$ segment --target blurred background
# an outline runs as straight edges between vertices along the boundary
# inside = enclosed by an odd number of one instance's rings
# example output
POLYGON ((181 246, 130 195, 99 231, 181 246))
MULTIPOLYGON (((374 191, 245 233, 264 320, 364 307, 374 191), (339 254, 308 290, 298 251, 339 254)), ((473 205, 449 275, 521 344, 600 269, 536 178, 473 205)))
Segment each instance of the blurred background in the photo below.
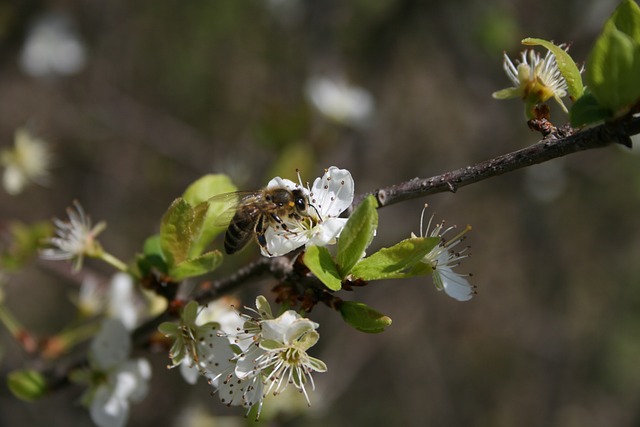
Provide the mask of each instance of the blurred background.
MULTIPOLYGON (((295 168, 310 182, 331 164, 351 170, 360 193, 416 177, 429 177, 530 145, 540 138, 526 127, 521 101, 493 101, 490 93, 511 85, 502 69, 502 53, 519 56, 521 39, 528 36, 572 43, 571 54, 582 62, 617 0, 530 1, 308 0, 233 0, 149 1, 24 0, 0 2, 0 149, 12 148, 16 129, 25 129, 48 143, 55 158, 45 185, 32 184, 15 195, 0 190, 0 229, 17 220, 27 224, 65 216, 65 208, 78 199, 94 220, 109 223, 100 242, 120 259, 131 260, 148 236, 157 232, 161 215, 192 181, 207 173, 227 173, 241 189, 261 188, 275 174, 295 180, 295 168)), ((329 372, 315 376, 317 390, 311 393, 311 409, 304 403, 277 410, 279 399, 267 403, 262 422, 270 425, 341 426, 639 426, 640 418, 640 227, 636 215, 640 208, 640 160, 635 151, 612 147, 578 154, 469 186, 453 194, 443 194, 382 209, 375 247, 388 246, 418 230, 421 208, 428 201, 428 213, 451 224, 471 224, 471 257, 457 270, 472 273, 479 294, 470 302, 460 303, 437 291, 429 279, 379 282, 343 297, 362 301, 392 317, 393 325, 382 335, 356 333, 326 307, 317 307, 310 317, 320 323, 321 340, 311 354, 327 362, 329 372)), ((54 334, 75 318, 70 298, 87 272, 107 283, 112 273, 105 265, 89 262, 81 274, 71 275, 69 264, 33 261, 25 269, 4 275, 4 297, 18 319, 38 335, 54 334)), ((256 425, 241 409, 222 406, 205 383, 189 387, 176 371, 166 371, 167 355, 139 352, 153 363, 152 391, 144 402, 132 406, 129 426, 256 425)), ((32 362, 2 328, 0 426, 92 425, 87 411, 77 404, 83 388, 73 386, 29 405, 12 397, 5 386, 7 373, 32 362)), ((221 277, 260 255, 256 245, 225 261, 221 277)), ((274 283, 265 280, 242 289, 237 295, 248 306, 258 293, 267 293, 274 283)), ((552 120, 561 125, 568 117, 553 105, 552 120)))

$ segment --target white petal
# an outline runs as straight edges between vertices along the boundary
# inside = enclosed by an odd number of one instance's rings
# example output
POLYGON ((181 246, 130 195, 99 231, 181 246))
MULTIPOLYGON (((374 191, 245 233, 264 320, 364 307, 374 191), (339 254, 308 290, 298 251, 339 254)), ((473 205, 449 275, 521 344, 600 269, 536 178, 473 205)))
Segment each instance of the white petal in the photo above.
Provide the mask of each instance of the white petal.
POLYGON ((133 330, 137 323, 138 316, 137 309, 134 303, 134 285, 132 277, 125 273, 116 273, 111 280, 111 287, 109 297, 109 314, 114 317, 120 319, 128 330, 133 330))
POLYGON ((274 340, 283 343, 285 342, 285 338, 288 329, 292 327, 296 321, 302 317, 299 314, 292 310, 288 310, 277 318, 272 320, 265 320, 261 322, 262 338, 268 340, 274 340))
POLYGON ((198 355, 201 368, 215 376, 232 370, 232 360, 235 355, 231 347, 227 337, 219 335, 219 325, 215 324, 215 329, 212 328, 213 324, 210 324, 208 330, 206 326, 200 327, 197 334, 198 355))
POLYGON ((138 402, 145 398, 148 393, 148 382, 151 376, 151 365, 146 359, 141 358, 134 360, 130 360, 124 363, 119 370, 118 379, 118 391, 124 393, 121 395, 131 401, 138 402), (122 386, 120 386, 120 382, 123 382, 122 386))
POLYGON ((276 177, 272 179, 271 179, 267 185, 267 188, 286 188, 290 190, 293 190, 297 188, 300 188, 300 186, 294 182, 288 179, 285 179, 280 177, 276 177))
POLYGON ((315 330, 319 325, 311 320, 304 318, 299 318, 286 330, 284 340, 285 344, 289 344, 298 339, 303 335, 308 332, 315 330))
POLYGON ((263 355, 266 351, 262 349, 255 345, 253 345, 249 350, 245 352, 243 356, 238 359, 235 368, 235 373, 238 378, 243 379, 247 378, 251 376, 255 375, 256 367, 256 359, 263 355))
POLYGON ((117 365, 125 361, 130 353, 131 345, 130 337, 128 332, 120 320, 116 319, 105 319, 99 332, 92 341, 90 349, 92 360, 97 367, 101 369, 108 369, 117 365))
POLYGON ((82 281, 77 299, 78 305, 81 311, 88 316, 93 316, 99 314, 103 309, 105 301, 105 289, 101 287, 96 277, 91 274, 87 274, 82 281))
POLYGON ((183 378, 187 383, 192 385, 196 384, 198 378, 200 374, 200 372, 193 362, 190 356, 185 355, 181 363, 179 368, 181 374, 183 378))
POLYGON ((123 427, 127 421, 129 409, 129 403, 125 400, 120 399, 113 395, 108 386, 103 386, 97 389, 90 407, 90 416, 94 423, 100 427, 123 427))
POLYGON ((434 274, 439 274, 443 289, 447 295, 459 301, 466 301, 471 299, 473 295, 473 288, 465 277, 454 272, 449 267, 438 267, 434 274))
POLYGON ((21 169, 13 165, 7 165, 3 175, 3 184, 5 191, 11 195, 15 195, 21 192, 24 188, 28 182, 27 178, 21 169))
POLYGON ((325 173, 322 178, 317 178, 314 182, 311 192, 313 196, 311 202, 320 212, 322 217, 337 217, 350 206, 353 201, 354 195, 354 181, 349 171, 345 169, 340 169, 332 165, 325 173))
POLYGON ((283 232, 282 230, 275 230, 274 227, 269 227, 265 233, 265 237, 267 244, 266 249, 261 247, 262 256, 272 257, 284 255, 306 244, 309 240, 308 236, 304 233, 295 233, 297 234, 283 232))
POLYGON ((232 374, 219 384, 218 393, 221 402, 229 406, 237 406, 250 407, 262 401, 263 385, 259 377, 249 377, 242 380, 232 374))
POLYGON ((309 241, 310 244, 318 246, 324 246, 335 243, 335 239, 339 236, 342 230, 345 226, 348 219, 346 218, 328 218, 322 223, 317 225, 314 230, 315 233, 309 241))

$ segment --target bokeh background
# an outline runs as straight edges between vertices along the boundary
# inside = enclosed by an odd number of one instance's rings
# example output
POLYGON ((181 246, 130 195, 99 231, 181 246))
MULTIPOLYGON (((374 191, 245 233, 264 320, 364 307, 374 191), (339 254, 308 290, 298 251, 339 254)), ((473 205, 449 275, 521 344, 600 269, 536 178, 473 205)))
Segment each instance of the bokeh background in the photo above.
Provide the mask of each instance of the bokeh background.
MULTIPOLYGON (((56 160, 47 186, 33 185, 15 197, 0 191, 0 225, 4 230, 11 221, 33 222, 65 216, 65 208, 78 199, 93 219, 109 223, 100 240, 109 251, 128 261, 139 250, 145 238, 156 232, 164 209, 192 182, 206 173, 226 173, 243 189, 260 188, 275 174, 294 179, 297 166, 306 181, 321 175, 323 167, 335 165, 351 170, 360 193, 416 177, 429 177, 535 143, 539 138, 526 127, 521 102, 492 100, 491 92, 511 85, 502 69, 502 52, 518 55, 522 38, 530 36, 572 43, 571 54, 583 61, 616 0, 531 1, 307 0, 242 0, 140 1, 26 0, 0 3, 0 149, 11 146, 16 128, 25 127, 51 144, 56 160), (310 89, 321 80, 343 81, 359 89, 359 116, 326 115, 313 102, 310 89)), ((312 408, 302 405, 263 417, 265 424, 319 426, 640 426, 640 193, 640 160, 634 151, 612 147, 578 154, 469 186, 457 191, 381 209, 376 248, 392 244, 418 230, 422 205, 450 224, 471 224, 472 256, 459 270, 473 272, 479 295, 462 304, 436 291, 430 279, 380 282, 343 297, 363 301, 393 318, 393 325, 382 335, 364 335, 349 328, 335 313, 321 306, 312 312, 322 338, 312 354, 326 361, 330 372, 316 376, 317 390, 311 394, 312 408)), ((54 334, 76 316, 70 298, 87 272, 106 282, 113 272, 101 264, 88 262, 83 273, 72 275, 68 264, 35 261, 5 277, 6 304, 37 335, 54 334)), ((206 384, 188 387, 177 371, 165 371, 166 355, 140 352, 152 361, 154 374, 148 399, 133 406, 129 426, 156 426, 235 425, 256 425, 241 409, 223 407, 206 384)), ((83 389, 73 386, 29 405, 12 397, 4 384, 7 372, 33 362, 2 330, 0 426, 92 425, 86 410, 77 404, 83 389)), ((241 289, 237 295, 246 305, 274 284, 264 280, 241 289)), ((220 276, 259 256, 255 246, 226 261, 220 276)), ((554 122, 563 123, 568 117, 552 105, 554 122)))

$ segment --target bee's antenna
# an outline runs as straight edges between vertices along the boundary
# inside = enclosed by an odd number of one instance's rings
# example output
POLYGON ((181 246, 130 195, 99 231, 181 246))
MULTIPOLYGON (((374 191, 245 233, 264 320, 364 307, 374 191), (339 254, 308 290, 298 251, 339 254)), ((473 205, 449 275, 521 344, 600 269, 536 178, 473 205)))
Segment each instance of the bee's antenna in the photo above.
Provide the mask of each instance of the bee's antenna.
POLYGON ((320 223, 322 223, 322 218, 317 208, 313 204, 309 203, 309 207, 310 206, 314 209, 316 213, 320 223))

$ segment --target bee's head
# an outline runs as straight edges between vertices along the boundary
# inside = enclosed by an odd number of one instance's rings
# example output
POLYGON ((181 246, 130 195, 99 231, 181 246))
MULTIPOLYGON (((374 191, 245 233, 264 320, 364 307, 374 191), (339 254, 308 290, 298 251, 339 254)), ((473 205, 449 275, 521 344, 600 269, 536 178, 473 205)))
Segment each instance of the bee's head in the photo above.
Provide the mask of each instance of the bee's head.
POLYGON ((298 212, 305 215, 308 207, 308 202, 307 198, 301 189, 293 189, 292 193, 295 199, 291 202, 298 212))
POLYGON ((318 222, 322 222, 321 217, 317 209, 314 205, 310 203, 307 197, 301 189, 293 189, 292 193, 294 197, 293 203, 298 213, 302 215, 310 217, 318 222))

